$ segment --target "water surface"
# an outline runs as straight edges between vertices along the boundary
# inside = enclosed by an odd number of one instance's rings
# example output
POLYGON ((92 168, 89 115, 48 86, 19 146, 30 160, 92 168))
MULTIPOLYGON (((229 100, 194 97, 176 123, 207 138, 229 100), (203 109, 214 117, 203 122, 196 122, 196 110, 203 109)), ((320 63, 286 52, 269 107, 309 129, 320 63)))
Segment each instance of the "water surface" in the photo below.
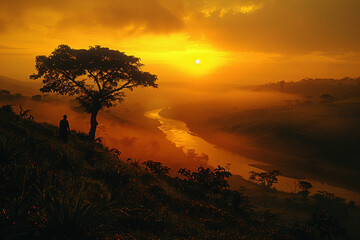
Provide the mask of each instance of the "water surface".
MULTIPOLYGON (((159 114, 164 108, 148 111, 145 114, 146 117, 159 121, 161 125, 158 128, 165 134, 167 139, 174 143, 177 147, 181 148, 186 152, 189 150, 195 150, 196 153, 200 154, 204 153, 209 157, 208 161, 208 165, 215 167, 219 165, 224 167, 230 164, 230 170, 232 174, 239 175, 248 180, 251 171, 261 172, 262 170, 253 166, 256 165, 267 165, 266 163, 260 162, 235 153, 230 152, 220 148, 210 143, 193 133, 191 133, 185 122, 173 119, 163 117, 159 114)), ((305 179, 314 186, 311 190, 312 194, 318 191, 326 191, 330 193, 333 193, 337 196, 350 200, 359 201, 360 199, 360 193, 333 186, 310 179, 305 179)), ((290 192, 294 190, 296 179, 280 176, 278 184, 273 185, 279 190, 287 192, 290 192)))

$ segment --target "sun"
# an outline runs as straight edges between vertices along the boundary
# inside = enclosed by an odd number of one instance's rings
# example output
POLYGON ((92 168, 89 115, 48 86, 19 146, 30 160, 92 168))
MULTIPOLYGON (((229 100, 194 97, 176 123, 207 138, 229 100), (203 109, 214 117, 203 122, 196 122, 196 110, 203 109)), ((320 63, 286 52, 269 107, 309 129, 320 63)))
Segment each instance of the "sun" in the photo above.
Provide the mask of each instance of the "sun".
POLYGON ((198 58, 195 62, 196 64, 200 64, 200 60, 198 58))

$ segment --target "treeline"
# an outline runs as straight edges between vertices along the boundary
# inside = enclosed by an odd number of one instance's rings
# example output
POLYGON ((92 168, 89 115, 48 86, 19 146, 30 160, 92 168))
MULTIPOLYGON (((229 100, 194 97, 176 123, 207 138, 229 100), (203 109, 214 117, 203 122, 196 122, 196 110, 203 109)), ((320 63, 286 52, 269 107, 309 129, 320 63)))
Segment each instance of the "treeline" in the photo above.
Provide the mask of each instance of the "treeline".
POLYGON ((359 100, 360 92, 360 77, 358 78, 353 78, 331 79, 307 78, 296 82, 292 82, 280 81, 274 83, 270 83, 258 86, 254 86, 253 89, 261 91, 268 90, 272 90, 279 91, 287 93, 300 94, 309 99, 317 100, 319 97, 323 96, 321 100, 328 100, 324 98, 331 97, 338 100, 357 99, 359 100))
POLYGON ((30 97, 24 95, 20 93, 12 93, 9 91, 4 89, 0 89, 0 101, 7 102, 16 102, 23 101, 24 99, 28 100, 30 99, 34 101, 49 101, 54 98, 50 98, 48 94, 37 94, 30 97))
MULTIPOLYGON (((57 128, 47 124, 39 124, 24 116, 14 113, 11 106, 3 106, 0 110, 0 188, 2 193, 0 197, 0 239, 7 239, 300 239, 350 239, 345 235, 346 222, 339 222, 331 216, 332 208, 339 209, 349 218, 349 212, 358 212, 358 208, 353 204, 339 203, 327 196, 314 200, 316 205, 303 199, 291 198, 284 200, 290 212, 297 208, 310 208, 312 213, 304 222, 294 214, 294 222, 287 224, 279 220, 280 216, 254 204, 244 192, 231 189, 228 182, 231 174, 228 170, 219 166, 214 169, 200 167, 195 171, 180 169, 175 173, 161 163, 150 160, 143 162, 132 159, 122 159, 120 150, 110 149, 99 143, 88 141, 87 135, 72 131, 68 144, 63 143, 58 137, 57 128)), ((264 196, 268 203, 274 199, 277 191, 268 187, 264 196)), ((261 174, 254 177, 261 182, 261 174)))

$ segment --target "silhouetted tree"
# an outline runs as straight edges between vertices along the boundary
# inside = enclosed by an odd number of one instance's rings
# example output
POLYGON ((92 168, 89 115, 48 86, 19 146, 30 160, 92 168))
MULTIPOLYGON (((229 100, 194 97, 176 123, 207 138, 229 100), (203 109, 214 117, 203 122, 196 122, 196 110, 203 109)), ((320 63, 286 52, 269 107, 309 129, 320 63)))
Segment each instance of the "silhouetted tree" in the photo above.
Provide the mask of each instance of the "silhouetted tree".
POLYGON ((105 107, 108 108, 114 106, 116 102, 121 102, 125 96, 124 90, 128 89, 132 90, 137 87, 152 87, 157 88, 156 80, 157 76, 141 70, 143 64, 140 63, 140 58, 129 56, 122 52, 99 46, 91 47, 88 49, 73 49, 66 45, 60 45, 48 56, 41 55, 36 57, 36 65, 37 73, 30 76, 31 79, 37 79, 43 77, 43 86, 40 90, 45 93, 52 92, 62 95, 76 96, 76 100, 84 108, 87 113, 91 114, 91 127, 89 132, 89 136, 92 141, 95 137, 96 128, 98 124, 96 120, 99 111, 105 107))
POLYGON ((0 90, 0 95, 8 95, 11 93, 7 90, 0 90))
POLYGON ((33 100, 37 101, 41 101, 42 96, 38 94, 36 95, 34 95, 30 98, 33 100))
POLYGON ((308 189, 309 190, 311 187, 312 189, 312 184, 308 182, 304 181, 299 181, 299 187, 301 190, 299 193, 303 195, 304 199, 309 193, 308 189))
POLYGON ((324 210, 318 210, 313 213, 311 220, 308 223, 308 227, 307 232, 311 233, 314 239, 322 239, 326 240, 339 239, 346 239, 345 235, 345 231, 340 225, 337 220, 328 215, 326 211, 324 210))
POLYGON ((145 165, 147 169, 148 169, 155 174, 160 176, 164 176, 168 174, 170 170, 170 168, 166 166, 159 162, 155 162, 151 160, 149 160, 143 163, 143 165, 145 165))
POLYGON ((319 97, 320 98, 320 102, 325 103, 331 103, 335 101, 337 99, 333 96, 328 94, 324 94, 319 97))
POLYGON ((0 90, 0 100, 8 100, 11 95, 11 93, 9 91, 5 90, 0 90))
POLYGON ((276 170, 270 170, 272 171, 266 170, 265 172, 261 172, 261 173, 253 171, 249 172, 252 174, 249 177, 250 180, 258 184, 271 188, 273 187, 273 184, 278 182, 278 178, 277 177, 282 174, 280 174, 280 171, 276 170))
POLYGON ((24 110, 20 104, 19 106, 20 110, 19 115, 20 118, 32 120, 35 118, 30 114, 30 110, 24 110))
POLYGON ((283 90, 285 85, 285 81, 281 81, 279 82, 278 83, 281 91, 282 90, 283 90))
POLYGON ((231 173, 224 168, 220 166, 219 166, 212 171, 210 168, 205 168, 201 166, 200 165, 197 172, 193 172, 185 168, 178 169, 178 173, 184 177, 186 178, 184 180, 190 184, 196 185, 205 190, 216 192, 226 189, 230 187, 227 180, 231 175, 231 173))

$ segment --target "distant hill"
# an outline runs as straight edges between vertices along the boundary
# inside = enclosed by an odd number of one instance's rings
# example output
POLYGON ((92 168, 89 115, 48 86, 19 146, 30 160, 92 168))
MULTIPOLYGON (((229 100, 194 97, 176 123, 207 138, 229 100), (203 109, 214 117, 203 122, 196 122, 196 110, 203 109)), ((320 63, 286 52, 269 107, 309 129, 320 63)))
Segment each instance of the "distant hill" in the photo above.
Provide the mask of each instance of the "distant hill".
POLYGON ((11 92, 16 93, 20 93, 26 95, 33 95, 38 94, 41 92, 39 90, 41 86, 41 81, 35 81, 31 80, 27 81, 22 81, 10 78, 3 76, 0 75, 0 90, 5 89, 10 91, 11 92))
POLYGON ((317 79, 307 78, 300 81, 294 82, 290 82, 280 81, 275 83, 271 83, 250 87, 254 90, 261 91, 280 91, 286 93, 300 94, 308 98, 317 98, 323 95, 328 94, 334 97, 339 100, 358 99, 360 98, 360 77, 358 78, 353 78, 331 79, 317 79))

